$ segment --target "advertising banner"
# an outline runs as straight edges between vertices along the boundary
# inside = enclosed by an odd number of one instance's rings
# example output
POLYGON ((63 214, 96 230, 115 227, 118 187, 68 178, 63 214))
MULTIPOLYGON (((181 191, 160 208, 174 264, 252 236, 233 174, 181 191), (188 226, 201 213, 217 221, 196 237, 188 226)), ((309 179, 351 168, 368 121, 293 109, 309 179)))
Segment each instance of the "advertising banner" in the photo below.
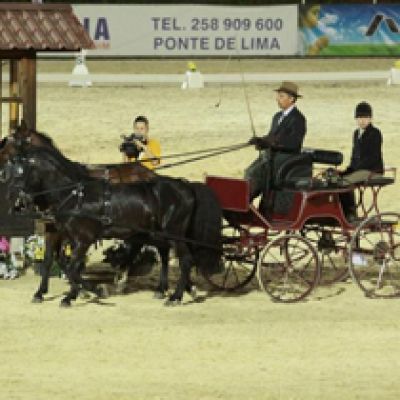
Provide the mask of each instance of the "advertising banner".
POLYGON ((299 6, 299 55, 344 56, 387 56, 400 55, 400 4, 372 5, 365 4, 361 5, 311 5, 299 6))
POLYGON ((186 56, 277 56, 295 55, 298 49, 298 5, 248 7, 188 5, 113 5, 73 5, 74 11, 96 44, 98 50, 90 51, 88 55, 119 56, 165 56, 169 57, 186 56))

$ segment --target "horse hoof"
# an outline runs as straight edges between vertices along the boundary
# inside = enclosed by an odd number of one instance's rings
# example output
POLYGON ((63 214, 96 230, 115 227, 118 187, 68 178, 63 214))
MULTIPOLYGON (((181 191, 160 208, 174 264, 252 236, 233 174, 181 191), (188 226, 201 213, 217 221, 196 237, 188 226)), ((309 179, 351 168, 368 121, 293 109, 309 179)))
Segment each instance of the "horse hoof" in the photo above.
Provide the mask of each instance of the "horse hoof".
POLYGON ((63 299, 60 303, 60 307, 63 308, 67 308, 71 307, 71 301, 68 299, 63 299))
POLYGON ((79 294, 79 297, 84 300, 90 299, 91 296, 90 295, 87 291, 83 290, 81 290, 79 294))
POLYGON ((178 306, 182 304, 181 300, 177 299, 173 300, 169 299, 163 304, 167 307, 173 307, 178 306))
POLYGON ((109 293, 107 285, 101 285, 100 287, 99 285, 97 292, 97 296, 102 299, 105 299, 109 297, 109 293))
POLYGON ((154 292, 153 298, 156 299, 165 299, 166 296, 165 293, 161 292, 156 292, 158 291, 154 292))
POLYGON ((43 302, 43 297, 41 296, 37 296, 35 295, 32 299, 31 303, 32 302, 34 304, 39 304, 43 302))
POLYGON ((196 298, 197 296, 197 287, 193 285, 188 292, 188 293, 192 298, 196 298))
POLYGON ((126 290, 126 286, 124 283, 123 285, 117 284, 115 291, 115 293, 120 295, 125 294, 126 290))

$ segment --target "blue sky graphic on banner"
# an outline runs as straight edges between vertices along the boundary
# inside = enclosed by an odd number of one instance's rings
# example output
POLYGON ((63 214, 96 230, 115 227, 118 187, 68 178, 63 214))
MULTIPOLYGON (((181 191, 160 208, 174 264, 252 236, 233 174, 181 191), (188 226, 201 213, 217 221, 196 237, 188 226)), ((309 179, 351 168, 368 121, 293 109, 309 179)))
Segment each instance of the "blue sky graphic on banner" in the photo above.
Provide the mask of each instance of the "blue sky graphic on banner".
POLYGON ((400 55, 400 4, 394 5, 315 5, 299 6, 299 55, 330 55, 335 56, 346 55, 400 55))

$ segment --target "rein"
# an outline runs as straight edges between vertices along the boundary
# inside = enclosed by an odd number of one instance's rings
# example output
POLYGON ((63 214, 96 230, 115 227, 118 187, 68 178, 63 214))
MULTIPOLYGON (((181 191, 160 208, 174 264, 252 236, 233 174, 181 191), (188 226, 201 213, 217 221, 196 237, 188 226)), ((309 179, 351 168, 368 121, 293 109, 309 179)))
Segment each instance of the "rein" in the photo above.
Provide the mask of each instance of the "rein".
POLYGON ((163 165, 159 167, 155 167, 154 170, 159 170, 173 167, 190 163, 213 157, 219 155, 239 150, 248 146, 248 143, 242 143, 240 144, 211 148, 200 150, 180 153, 172 154, 165 156, 146 158, 140 159, 138 158, 134 160, 140 163, 150 161, 160 160, 164 160, 194 155, 203 154, 202 156, 191 158, 173 163, 163 165))
POLYGON ((199 150, 187 152, 172 154, 166 156, 154 157, 152 158, 142 159, 139 161, 152 161, 158 159, 163 159, 163 160, 182 157, 184 156, 188 156, 206 153, 211 153, 217 151, 224 151, 228 152, 232 150, 233 151, 239 146, 245 146, 245 144, 235 144, 237 145, 223 146, 217 147, 199 150))
MULTIPOLYGON (((152 236, 157 239, 158 238, 165 240, 169 240, 182 242, 207 248, 215 250, 221 250, 221 246, 211 245, 204 242, 186 238, 176 235, 156 230, 139 228, 131 224, 129 225, 120 225, 113 223, 113 227, 121 229, 131 229, 135 230, 139 234, 148 234, 152 236)), ((68 212, 59 212, 55 215, 61 216, 81 218, 88 218, 102 223, 103 221, 101 216, 96 216, 92 214, 88 213, 83 213, 79 211, 72 211, 68 212)))
MULTIPOLYGON (((158 170, 170 168, 177 166, 186 164, 194 162, 224 154, 231 152, 237 151, 246 147, 250 145, 247 143, 226 147, 219 148, 222 149, 218 151, 214 151, 208 150, 210 151, 206 154, 198 157, 191 158, 184 160, 164 165, 155 168, 153 169, 158 171, 158 170)), ((198 152, 191 152, 194 154, 200 154, 205 152, 207 151, 202 151, 198 152)), ((138 160, 141 162, 144 160, 138 160)), ((218 150, 218 148, 215 149, 218 150)))
MULTIPOLYGON (((64 190, 78 188, 83 185, 80 183, 74 183, 76 184, 72 184, 54 188, 37 192, 29 193, 32 197, 34 197, 45 194, 48 194, 60 192, 64 190)), ((76 193, 73 194, 77 194, 77 191, 76 193)), ((72 193, 74 192, 73 190, 72 193)))

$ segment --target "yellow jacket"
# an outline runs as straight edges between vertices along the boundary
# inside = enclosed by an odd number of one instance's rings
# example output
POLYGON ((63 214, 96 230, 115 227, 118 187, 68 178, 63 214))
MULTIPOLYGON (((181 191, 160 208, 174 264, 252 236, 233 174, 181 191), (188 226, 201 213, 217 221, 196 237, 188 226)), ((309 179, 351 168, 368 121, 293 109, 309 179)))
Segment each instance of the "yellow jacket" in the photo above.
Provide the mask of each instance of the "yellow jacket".
MULTIPOLYGON (((144 160, 145 161, 141 161, 142 165, 152 170, 156 167, 161 163, 161 159, 155 160, 147 160, 146 152, 142 150, 139 157, 139 161, 144 160)), ((155 158, 157 158, 161 157, 161 147, 159 141, 155 139, 149 139, 147 144, 147 148, 151 151, 155 158)), ((137 159, 133 157, 129 158, 128 156, 127 160, 130 161, 137 161, 137 159)))

